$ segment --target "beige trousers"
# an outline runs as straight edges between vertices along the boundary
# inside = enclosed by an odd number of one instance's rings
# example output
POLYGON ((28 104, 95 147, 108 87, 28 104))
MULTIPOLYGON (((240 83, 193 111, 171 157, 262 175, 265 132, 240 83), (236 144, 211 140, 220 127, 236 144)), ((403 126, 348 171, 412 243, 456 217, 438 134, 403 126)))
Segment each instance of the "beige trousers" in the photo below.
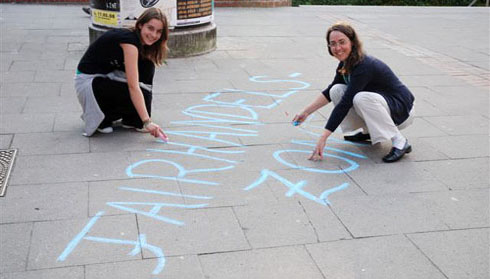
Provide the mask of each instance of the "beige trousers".
MULTIPOLYGON (((353 106, 348 113, 340 125, 343 133, 349 133, 362 128, 364 133, 370 133, 372 145, 373 144, 391 139, 400 132, 398 131, 405 128, 413 123, 413 115, 414 109, 410 110, 409 118, 398 126, 394 123, 390 115, 390 110, 386 101, 380 94, 372 92, 363 91, 357 93, 354 97, 353 102, 353 106)), ((330 91, 330 95, 332 102, 336 105, 339 103, 343 96, 347 86, 343 84, 335 84, 330 91)))

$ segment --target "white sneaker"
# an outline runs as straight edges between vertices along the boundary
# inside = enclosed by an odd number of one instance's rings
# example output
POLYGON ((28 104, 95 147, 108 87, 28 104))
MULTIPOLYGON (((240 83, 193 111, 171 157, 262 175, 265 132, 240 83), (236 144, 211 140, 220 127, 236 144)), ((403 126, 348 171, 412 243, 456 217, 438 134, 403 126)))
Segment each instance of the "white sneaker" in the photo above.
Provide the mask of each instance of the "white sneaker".
POLYGON ((104 134, 108 134, 113 132, 113 128, 111 127, 108 127, 104 128, 97 128, 97 131, 104 134))

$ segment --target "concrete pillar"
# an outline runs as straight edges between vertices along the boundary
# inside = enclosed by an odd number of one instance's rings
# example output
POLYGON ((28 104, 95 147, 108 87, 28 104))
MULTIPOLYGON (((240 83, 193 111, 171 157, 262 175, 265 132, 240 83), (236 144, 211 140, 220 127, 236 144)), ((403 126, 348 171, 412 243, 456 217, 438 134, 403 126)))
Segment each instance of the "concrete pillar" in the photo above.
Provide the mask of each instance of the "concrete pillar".
POLYGON ((112 0, 108 1, 96 0, 91 0, 91 4, 92 22, 89 27, 89 38, 91 43, 108 30, 112 28, 118 28, 126 26, 130 24, 134 25, 136 18, 147 8, 151 6, 159 8, 166 14, 169 24, 169 32, 170 30, 168 45, 169 49, 168 58, 184 57, 202 54, 216 50, 217 30, 214 20, 212 0, 169 0, 165 1, 153 0, 112 0))

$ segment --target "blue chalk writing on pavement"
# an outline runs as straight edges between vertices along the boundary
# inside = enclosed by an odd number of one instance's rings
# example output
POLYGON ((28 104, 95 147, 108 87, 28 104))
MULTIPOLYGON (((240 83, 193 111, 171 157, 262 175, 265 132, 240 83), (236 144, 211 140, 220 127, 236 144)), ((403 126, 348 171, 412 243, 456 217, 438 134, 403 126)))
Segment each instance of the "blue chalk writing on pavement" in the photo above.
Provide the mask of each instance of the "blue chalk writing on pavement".
POLYGON ((331 203, 328 200, 328 195, 337 191, 342 190, 348 187, 349 183, 344 183, 336 187, 327 190, 321 193, 319 197, 317 197, 310 193, 303 190, 305 185, 306 187, 307 181, 303 180, 298 182, 299 183, 294 183, 281 176, 274 172, 267 169, 262 169, 260 178, 248 186, 243 189, 246 191, 248 191, 258 186, 266 181, 269 176, 277 180, 286 186, 290 190, 285 194, 288 198, 294 195, 294 194, 298 194, 308 199, 316 202, 323 205, 327 205, 331 203))
POLYGON ((190 209, 201 208, 205 207, 209 204, 195 204, 191 205, 179 204, 161 203, 145 202, 107 202, 106 204, 112 207, 117 208, 121 210, 137 214, 140 214, 161 221, 180 226, 184 225, 184 222, 180 221, 170 218, 159 215, 158 214, 163 207, 186 208, 190 209), (134 205, 141 206, 152 206, 152 209, 149 211, 144 211, 135 209, 128 206, 136 206, 134 205))
POLYGON ((131 165, 126 169, 126 173, 128 177, 141 177, 161 179, 167 180, 180 181, 191 183, 210 185, 218 185, 218 183, 195 179, 188 179, 182 178, 189 173, 209 172, 213 172, 217 171, 226 170, 233 168, 234 166, 232 165, 220 168, 206 169, 199 169, 187 170, 179 164, 172 161, 161 159, 150 159, 148 160, 143 160, 131 165), (159 163, 157 162, 165 163, 169 164, 175 167, 178 171, 177 176, 164 176, 148 174, 139 174, 134 172, 134 169, 144 164, 155 163, 159 163))
POLYGON ((98 220, 104 213, 103 211, 100 211, 92 218, 91 219, 78 235, 70 242, 62 253, 58 258, 57 261, 62 261, 66 260, 67 256, 72 252, 79 243, 91 229, 95 224, 98 220))
POLYGON ((128 254, 131 256, 135 256, 140 253, 142 249, 146 249, 153 253, 156 257, 158 259, 158 263, 152 273, 154 275, 161 273, 163 270, 166 262, 164 254, 161 248, 151 245, 147 243, 145 234, 140 234, 137 241, 132 241, 116 239, 97 237, 92 237, 88 236, 84 238, 84 239, 96 242, 105 243, 117 244, 122 245, 133 245, 136 247, 128 254))

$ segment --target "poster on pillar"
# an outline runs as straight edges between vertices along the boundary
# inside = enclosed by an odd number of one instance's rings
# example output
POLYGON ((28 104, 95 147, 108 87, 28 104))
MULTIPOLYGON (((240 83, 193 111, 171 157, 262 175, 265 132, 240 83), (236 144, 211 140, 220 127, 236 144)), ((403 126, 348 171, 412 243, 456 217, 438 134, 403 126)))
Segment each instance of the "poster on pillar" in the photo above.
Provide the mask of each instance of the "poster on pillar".
POLYGON ((214 0, 176 0, 177 4, 177 26, 185 26, 202 24, 210 22, 213 20, 214 12, 214 0))
POLYGON ((168 22, 170 28, 174 28, 177 24, 177 11, 176 0, 91 0, 92 23, 99 26, 116 28, 121 27, 132 27, 141 13, 146 9, 153 7, 158 8, 166 15, 168 22))

